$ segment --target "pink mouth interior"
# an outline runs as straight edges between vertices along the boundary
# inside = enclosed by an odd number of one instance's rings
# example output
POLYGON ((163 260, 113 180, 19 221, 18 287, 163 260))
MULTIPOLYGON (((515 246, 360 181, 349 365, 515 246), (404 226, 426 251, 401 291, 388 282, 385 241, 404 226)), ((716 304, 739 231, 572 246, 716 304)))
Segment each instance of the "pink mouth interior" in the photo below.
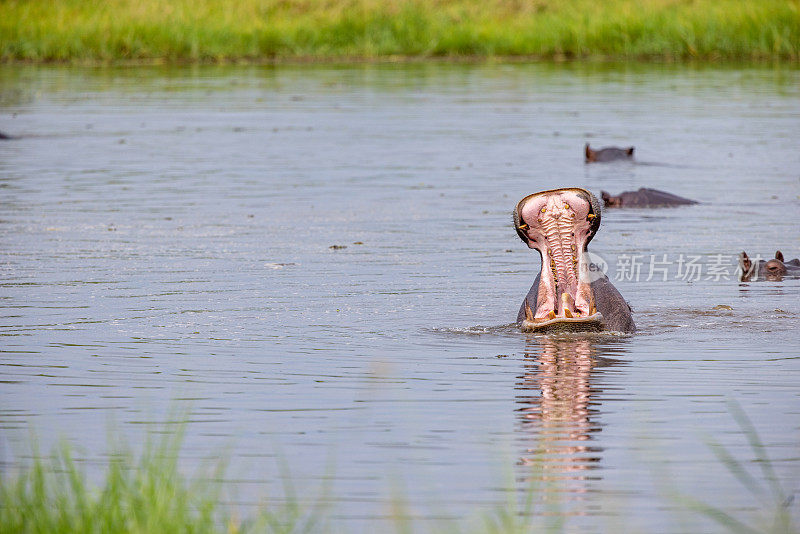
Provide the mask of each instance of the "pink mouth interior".
POLYGON ((564 189, 540 193, 524 199, 518 209, 522 230, 530 240, 529 246, 539 251, 542 257, 541 276, 536 306, 533 316, 534 322, 550 320, 559 317, 586 317, 596 312, 589 280, 585 277, 586 245, 591 237, 592 219, 595 215, 586 193, 577 189, 564 189))

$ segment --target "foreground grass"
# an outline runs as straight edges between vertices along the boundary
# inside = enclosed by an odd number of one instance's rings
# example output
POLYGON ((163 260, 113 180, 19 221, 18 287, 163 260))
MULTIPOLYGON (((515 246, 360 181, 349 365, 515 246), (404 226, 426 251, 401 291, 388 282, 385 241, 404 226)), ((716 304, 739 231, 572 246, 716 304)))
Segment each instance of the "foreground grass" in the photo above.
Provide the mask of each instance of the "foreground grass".
POLYGON ((182 475, 178 467, 179 452, 183 435, 182 429, 164 429, 158 442, 148 442, 137 461, 120 443, 115 446, 120 451, 110 457, 102 486, 93 486, 73 459, 71 448, 64 444, 46 460, 35 453, 31 465, 13 478, 3 476, 0 480, 0 533, 84 534, 91 533, 139 534, 180 532, 185 533, 287 533, 324 531, 322 505, 300 506, 289 481, 284 488, 285 498, 281 503, 263 509, 252 517, 239 521, 224 505, 221 479, 225 462, 218 462, 211 471, 190 481, 182 475))
POLYGON ((47 461, 36 456, 31 466, 14 480, 3 479, 0 490, 0 530, 7 533, 40 532, 90 533, 95 532, 214 532, 218 496, 210 486, 194 487, 186 483, 177 470, 178 433, 166 437, 160 445, 147 447, 137 465, 128 454, 117 454, 109 460, 105 483, 102 488, 91 488, 82 472, 73 461, 71 450, 65 445, 47 461))
MULTIPOLYGON (((104 483, 99 487, 89 484, 85 475, 73 460, 70 448, 64 445, 46 461, 35 454, 32 464, 13 477, 0 476, 0 530, 3 534, 28 533, 80 534, 97 532, 134 533, 275 533, 332 532, 327 518, 333 513, 325 504, 327 489, 310 505, 300 503, 285 472, 284 498, 277 504, 265 505, 253 516, 241 521, 230 515, 223 502, 221 481, 225 463, 219 462, 212 471, 192 481, 183 477, 177 465, 183 432, 180 427, 162 431, 160 441, 147 443, 137 462, 128 451, 110 457, 104 483)), ((720 463, 739 481, 757 504, 755 518, 743 518, 679 492, 672 492, 668 499, 680 505, 679 516, 700 515, 715 521, 726 531, 751 534, 765 533, 792 534, 800 531, 791 513, 793 495, 785 493, 754 427, 738 405, 733 404, 730 409, 747 438, 762 476, 753 476, 745 463, 735 458, 721 445, 712 441, 710 445, 720 463)), ((523 502, 518 502, 516 491, 509 491, 508 503, 463 522, 443 528, 441 532, 473 532, 505 534, 528 534, 566 531, 567 518, 559 509, 558 503, 548 504, 541 510, 541 491, 548 489, 533 485, 528 489, 523 502)), ((401 534, 416 531, 401 494, 394 501, 392 514, 395 530, 401 534)))
POLYGON ((599 57, 619 59, 704 60, 800 60, 800 0, 603 0, 301 0, 108 0, 101 3, 87 0, 0 0, 0 60, 5 61, 236 61, 367 59, 398 57, 519 56, 550 59, 599 57))

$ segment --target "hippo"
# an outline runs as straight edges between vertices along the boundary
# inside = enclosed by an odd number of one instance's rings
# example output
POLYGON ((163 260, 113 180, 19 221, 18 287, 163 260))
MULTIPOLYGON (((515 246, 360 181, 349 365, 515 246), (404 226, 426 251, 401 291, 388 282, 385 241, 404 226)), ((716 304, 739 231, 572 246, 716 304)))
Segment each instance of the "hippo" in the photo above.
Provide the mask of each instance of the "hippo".
POLYGON ((654 189, 646 188, 641 188, 637 191, 626 191, 617 196, 613 196, 604 191, 601 191, 601 197, 606 208, 614 207, 641 208, 667 207, 696 204, 699 202, 685 198, 666 192, 654 189))
POLYGON ((621 160, 632 160, 635 147, 631 146, 626 148, 612 147, 606 147, 596 150, 591 149, 590 144, 586 142, 585 149, 585 163, 600 162, 607 162, 621 160))
POLYGON ((785 278, 800 278, 800 259, 794 259, 786 262, 782 253, 779 249, 775 254, 775 258, 768 260, 757 259, 754 263, 744 251, 739 256, 739 261, 740 281, 746 282, 761 279, 771 281, 781 281, 785 278))
POLYGON ((518 235, 527 246, 538 251, 541 258, 540 270, 522 304, 517 317, 522 331, 589 331, 610 330, 624 332, 635 332, 631 308, 604 273, 589 270, 588 245, 600 226, 601 208, 597 198, 587 190, 579 188, 563 188, 544 191, 526 196, 517 205, 513 213, 514 225, 518 235))

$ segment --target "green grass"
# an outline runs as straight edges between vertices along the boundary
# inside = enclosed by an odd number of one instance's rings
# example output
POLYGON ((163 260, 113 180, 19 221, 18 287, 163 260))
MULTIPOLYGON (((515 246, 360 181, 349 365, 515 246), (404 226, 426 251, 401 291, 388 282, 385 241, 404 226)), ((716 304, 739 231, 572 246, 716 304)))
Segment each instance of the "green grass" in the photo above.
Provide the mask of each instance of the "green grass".
POLYGON ((74 460, 71 447, 63 443, 49 458, 41 458, 35 450, 30 465, 13 477, 3 475, 0 479, 0 533, 83 534, 97 533, 134 534, 165 533, 287 533, 318 532, 322 528, 324 501, 321 497, 316 505, 301 506, 291 485, 290 477, 286 477, 283 500, 244 520, 237 519, 223 503, 223 485, 221 481, 225 463, 219 460, 208 473, 199 474, 190 480, 183 476, 177 465, 184 427, 168 428, 166 424, 159 441, 147 441, 138 461, 118 442, 114 447, 118 450, 109 459, 103 484, 98 486, 89 483, 85 474, 74 460))
POLYGON ((84 474, 74 462, 70 446, 62 445, 47 461, 35 454, 31 465, 14 479, 3 478, 0 488, 0 529, 3 533, 24 533, 163 532, 214 532, 219 499, 218 484, 195 485, 187 483, 177 470, 178 449, 182 433, 165 433, 163 440, 157 445, 149 444, 138 462, 134 462, 129 453, 117 453, 109 459, 104 486, 100 488, 91 487, 84 474))
POLYGON ((520 57, 550 59, 607 58, 611 59, 799 61, 800 57, 800 0, 603 0, 237 0, 109 0, 102 2, 83 0, 0 0, 0 62, 108 61, 185 62, 333 60, 368 60, 394 58, 520 57))
MULTIPOLYGON (((222 479, 225 463, 219 460, 209 471, 189 479, 183 476, 178 464, 184 426, 164 425, 158 441, 149 440, 137 461, 118 438, 114 447, 118 452, 110 456, 102 485, 92 485, 75 461, 70 446, 62 445, 48 458, 41 458, 35 450, 30 464, 12 476, 0 472, 0 534, 26 533, 59 534, 117 533, 271 533, 332 532, 328 519, 337 511, 331 510, 329 490, 324 488, 312 504, 305 504, 298 499, 286 466, 282 466, 283 498, 276 503, 266 503, 251 517, 237 519, 224 504, 222 479)), ((773 465, 754 427, 738 405, 731 403, 731 410, 750 445, 755 461, 744 463, 716 442, 709 442, 719 462, 754 499, 754 513, 732 513, 671 489, 666 499, 678 504, 677 519, 700 515, 715 521, 727 532, 790 534, 800 531, 792 513, 792 495, 786 493, 779 483, 773 465), (756 465, 761 475, 750 474, 756 465)), ((531 477, 533 483, 520 503, 517 491, 509 490, 507 503, 442 528, 440 532, 475 532, 501 534, 559 532, 567 530, 568 519, 557 502, 544 502, 541 496, 558 494, 549 486, 542 486, 541 477, 531 477)), ((403 534, 417 531, 400 490, 393 499, 391 514, 394 531, 403 534)), ((625 530, 614 527, 610 531, 625 530)))

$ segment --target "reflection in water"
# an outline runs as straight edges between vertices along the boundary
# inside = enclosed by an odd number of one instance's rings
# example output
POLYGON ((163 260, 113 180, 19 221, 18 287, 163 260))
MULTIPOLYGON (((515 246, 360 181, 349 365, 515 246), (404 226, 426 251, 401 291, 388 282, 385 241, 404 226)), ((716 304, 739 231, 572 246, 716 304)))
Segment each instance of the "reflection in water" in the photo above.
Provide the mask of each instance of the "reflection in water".
POLYGON ((525 470, 520 474, 523 481, 563 481, 561 490, 573 494, 589 492, 587 481, 600 478, 597 473, 589 474, 599 467, 603 449, 595 444, 593 435, 601 430, 596 403, 593 399, 601 390, 592 387, 592 371, 598 367, 610 365, 615 361, 595 356, 596 350, 589 337, 559 337, 545 336, 538 339, 529 339, 525 354, 524 373, 517 384, 517 396, 520 433, 526 445, 519 464, 525 470))

